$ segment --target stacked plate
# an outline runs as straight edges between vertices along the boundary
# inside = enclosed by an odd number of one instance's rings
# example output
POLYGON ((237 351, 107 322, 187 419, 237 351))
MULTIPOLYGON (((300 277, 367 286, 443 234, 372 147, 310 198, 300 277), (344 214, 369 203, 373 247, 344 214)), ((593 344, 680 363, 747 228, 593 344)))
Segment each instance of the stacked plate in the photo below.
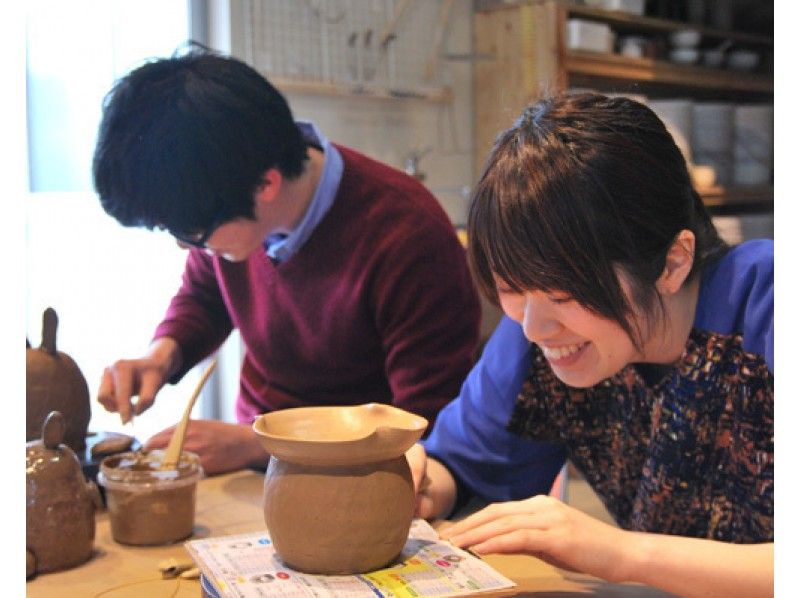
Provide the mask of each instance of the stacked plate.
POLYGON ((734 105, 729 103, 708 102, 694 103, 692 114, 692 131, 691 144, 696 164, 710 165, 715 170, 717 183, 723 186, 730 185, 733 181, 733 175, 734 105))
POLYGON ((772 181, 773 161, 773 106, 764 104, 758 105, 738 105, 734 110, 734 184, 743 186, 768 184, 772 181))
POLYGON ((691 145, 691 140, 693 136, 693 101, 688 99, 666 99, 662 100, 650 100, 646 103, 664 123, 687 162, 691 164, 693 160, 691 145))
POLYGON ((682 30, 675 31, 669 36, 672 47, 669 53, 670 61, 683 64, 693 64, 698 60, 700 53, 697 47, 701 38, 700 31, 689 29, 682 30))

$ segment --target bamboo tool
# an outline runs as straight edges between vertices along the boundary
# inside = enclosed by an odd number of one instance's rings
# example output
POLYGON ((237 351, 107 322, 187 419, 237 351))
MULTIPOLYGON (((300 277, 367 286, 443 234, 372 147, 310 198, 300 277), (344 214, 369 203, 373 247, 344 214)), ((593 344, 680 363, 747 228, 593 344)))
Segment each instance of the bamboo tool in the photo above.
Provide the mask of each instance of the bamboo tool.
POLYGON ((217 364, 216 358, 210 364, 204 372, 195 388, 193 393, 185 409, 182 417, 175 429, 168 445, 164 453, 160 469, 175 469, 179 461, 185 436, 186 431, 192 408, 201 391, 217 364))

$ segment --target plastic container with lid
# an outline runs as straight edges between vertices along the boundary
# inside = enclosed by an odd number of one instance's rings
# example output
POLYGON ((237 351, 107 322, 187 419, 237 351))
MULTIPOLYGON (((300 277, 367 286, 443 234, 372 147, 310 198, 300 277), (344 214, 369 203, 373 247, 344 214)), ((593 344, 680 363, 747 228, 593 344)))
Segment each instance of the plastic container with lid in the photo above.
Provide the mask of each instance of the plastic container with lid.
POLYGON ((122 544, 139 545, 158 545, 171 543, 187 538, 192 534, 194 525, 197 483, 203 474, 199 458, 196 454, 186 451, 182 452, 177 469, 161 470, 160 465, 163 451, 152 451, 148 453, 128 452, 107 457, 101 462, 97 480, 105 487, 107 505, 114 540, 122 544))

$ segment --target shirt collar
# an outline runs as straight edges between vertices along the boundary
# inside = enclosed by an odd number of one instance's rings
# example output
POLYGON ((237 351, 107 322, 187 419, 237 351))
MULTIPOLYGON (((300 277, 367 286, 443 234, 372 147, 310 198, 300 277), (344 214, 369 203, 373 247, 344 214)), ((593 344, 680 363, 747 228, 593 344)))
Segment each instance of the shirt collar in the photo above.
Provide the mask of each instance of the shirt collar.
POLYGON ((284 237, 277 239, 273 236, 267 238, 264 242, 265 251, 272 260, 278 263, 283 263, 300 250, 333 204, 336 196, 343 172, 343 160, 340 153, 312 121, 297 120, 297 124, 306 143, 317 146, 321 149, 324 155, 323 169, 317 187, 306 211, 296 228, 284 237))

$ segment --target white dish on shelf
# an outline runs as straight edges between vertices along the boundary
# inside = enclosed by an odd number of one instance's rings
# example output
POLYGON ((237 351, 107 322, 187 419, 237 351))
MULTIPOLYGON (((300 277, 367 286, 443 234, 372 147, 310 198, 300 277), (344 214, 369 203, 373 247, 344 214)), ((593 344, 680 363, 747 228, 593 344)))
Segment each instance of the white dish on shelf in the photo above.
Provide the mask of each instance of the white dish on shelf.
POLYGON ((672 32, 669 37, 671 45, 675 48, 694 48, 700 43, 701 35, 699 31, 691 29, 683 29, 672 32))
POLYGON ((620 43, 620 53, 621 55, 633 58, 642 58, 645 53, 645 49, 648 43, 648 39, 642 36, 629 35, 621 38, 620 43))
POLYGON ((616 10, 638 15, 640 16, 644 14, 645 8, 645 0, 585 0, 585 4, 592 7, 605 9, 606 10, 616 10))
POLYGON ((713 68, 721 67, 725 58, 725 52, 718 49, 708 49, 702 51, 702 63, 706 66, 713 68))
POLYGON ((670 50, 669 55, 670 61, 681 64, 695 64, 699 57, 699 51, 694 48, 686 48, 680 47, 670 50))
POLYGON ((614 45, 615 34, 607 24, 594 22, 581 19, 570 19, 567 21, 566 34, 566 44, 568 49, 608 53, 612 53, 614 45))
POLYGON ((759 64, 759 54, 753 51, 740 49, 732 51, 728 54, 727 64, 731 69, 745 71, 753 70, 759 64))

